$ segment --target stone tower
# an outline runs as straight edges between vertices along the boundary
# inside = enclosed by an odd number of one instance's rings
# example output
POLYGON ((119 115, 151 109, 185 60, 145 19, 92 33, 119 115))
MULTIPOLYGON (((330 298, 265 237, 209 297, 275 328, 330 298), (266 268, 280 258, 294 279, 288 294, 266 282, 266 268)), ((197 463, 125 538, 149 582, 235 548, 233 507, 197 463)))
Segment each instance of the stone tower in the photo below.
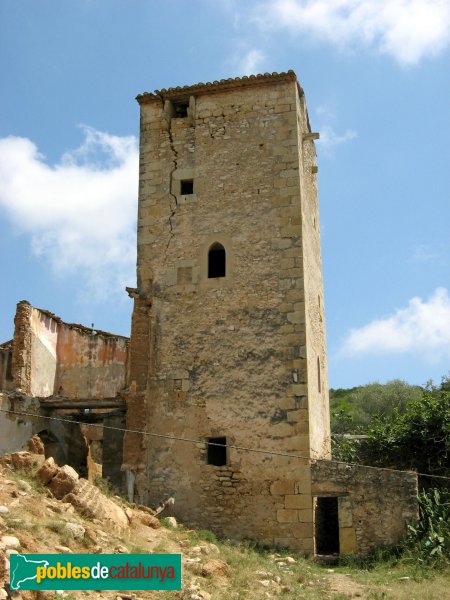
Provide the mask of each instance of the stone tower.
POLYGON ((248 538, 270 544, 279 544, 308 552, 313 551, 313 506, 310 459, 330 457, 329 415, 315 141, 318 135, 311 132, 304 94, 293 71, 287 71, 140 94, 140 171, 138 233, 138 288, 128 290, 135 302, 130 353, 130 390, 128 400, 128 427, 169 437, 153 437, 130 433, 125 436, 124 466, 130 490, 140 501, 155 505, 168 496, 175 496, 174 514, 189 525, 209 528, 235 538, 248 538), (249 452, 234 446, 272 452, 249 452), (198 441, 175 441, 172 437, 198 441))

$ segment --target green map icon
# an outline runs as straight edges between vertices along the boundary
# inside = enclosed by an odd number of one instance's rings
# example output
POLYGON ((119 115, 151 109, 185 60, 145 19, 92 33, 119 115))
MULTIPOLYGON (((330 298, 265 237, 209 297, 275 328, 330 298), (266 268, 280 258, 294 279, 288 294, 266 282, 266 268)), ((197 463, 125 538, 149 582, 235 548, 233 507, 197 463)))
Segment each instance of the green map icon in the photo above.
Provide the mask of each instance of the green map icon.
POLYGON ((25 581, 35 580, 37 576, 37 567, 42 566, 47 567, 50 563, 45 560, 32 560, 22 555, 18 554, 11 556, 11 579, 10 583, 11 589, 18 590, 25 581))

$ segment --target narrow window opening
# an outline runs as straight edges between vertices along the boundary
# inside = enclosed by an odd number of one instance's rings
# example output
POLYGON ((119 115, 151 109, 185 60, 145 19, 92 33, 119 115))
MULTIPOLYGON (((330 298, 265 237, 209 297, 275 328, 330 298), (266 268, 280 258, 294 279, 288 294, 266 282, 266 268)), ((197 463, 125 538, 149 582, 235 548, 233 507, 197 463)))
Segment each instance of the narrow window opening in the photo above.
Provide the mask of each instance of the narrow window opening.
POLYGON ((207 454, 207 463, 216 466, 223 466, 227 464, 226 437, 217 437, 208 439, 207 454))
POLYGON ((188 112, 189 102, 188 100, 183 101, 179 100, 181 101, 174 101, 172 102, 174 110, 174 113, 173 118, 183 118, 187 117, 188 112))
POLYGON ((181 180, 181 184, 180 189, 181 195, 191 195, 195 192, 193 192, 194 183, 193 179, 188 179, 190 180, 181 180))
POLYGON ((338 497, 320 497, 316 499, 315 516, 315 527, 316 549, 316 554, 323 555, 339 554, 340 549, 339 544, 338 497))
POLYGON ((318 388, 319 394, 321 391, 321 377, 320 360, 318 356, 317 359, 317 368, 318 384, 318 388))
POLYGON ((226 273, 226 253, 224 247, 218 243, 214 243, 210 248, 208 254, 208 278, 218 278, 225 277, 226 273))

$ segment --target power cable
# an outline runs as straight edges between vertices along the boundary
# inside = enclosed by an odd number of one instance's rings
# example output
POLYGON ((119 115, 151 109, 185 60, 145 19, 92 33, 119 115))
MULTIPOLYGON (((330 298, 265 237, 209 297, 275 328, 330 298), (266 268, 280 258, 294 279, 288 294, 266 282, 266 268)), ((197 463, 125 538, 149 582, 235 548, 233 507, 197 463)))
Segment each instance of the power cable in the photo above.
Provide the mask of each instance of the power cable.
MULTIPOLYGON (((279 451, 275 451, 239 446, 226 443, 226 447, 241 451, 252 452, 298 459, 305 459, 317 462, 323 462, 337 464, 341 464, 372 469, 404 473, 405 471, 383 467, 378 467, 329 459, 323 459, 313 458, 309 456, 279 451)), ((223 446, 223 444, 201 440, 170 435, 118 427, 108 425, 93 423, 89 423, 89 427, 96 427, 128 433, 132 433, 146 436, 190 443, 218 446, 223 446)), ((69 423, 76 424, 85 425, 85 422, 69 418, 55 417, 21 411, 16 411, 5 409, 0 409, 0 412, 17 415, 69 423)), ((420 473, 411 471, 418 476, 446 480, 450 481, 450 477, 420 473)))

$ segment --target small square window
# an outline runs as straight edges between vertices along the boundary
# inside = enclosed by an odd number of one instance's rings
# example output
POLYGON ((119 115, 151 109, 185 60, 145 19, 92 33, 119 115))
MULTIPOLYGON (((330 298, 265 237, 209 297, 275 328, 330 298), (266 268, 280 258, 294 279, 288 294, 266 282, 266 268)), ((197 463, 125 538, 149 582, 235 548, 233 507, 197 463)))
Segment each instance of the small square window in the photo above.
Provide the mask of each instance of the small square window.
POLYGON ((209 438, 207 448, 207 463, 216 466, 225 466, 227 463, 227 454, 226 437, 217 437, 215 438, 209 438))
POLYGON ((174 101, 172 102, 174 110, 174 118, 183 118, 187 117, 187 113, 189 104, 188 100, 184 101, 174 101))
POLYGON ((191 195, 195 192, 193 192, 193 188, 194 184, 193 179, 188 179, 190 180, 181 180, 181 182, 180 191, 181 195, 191 195))

